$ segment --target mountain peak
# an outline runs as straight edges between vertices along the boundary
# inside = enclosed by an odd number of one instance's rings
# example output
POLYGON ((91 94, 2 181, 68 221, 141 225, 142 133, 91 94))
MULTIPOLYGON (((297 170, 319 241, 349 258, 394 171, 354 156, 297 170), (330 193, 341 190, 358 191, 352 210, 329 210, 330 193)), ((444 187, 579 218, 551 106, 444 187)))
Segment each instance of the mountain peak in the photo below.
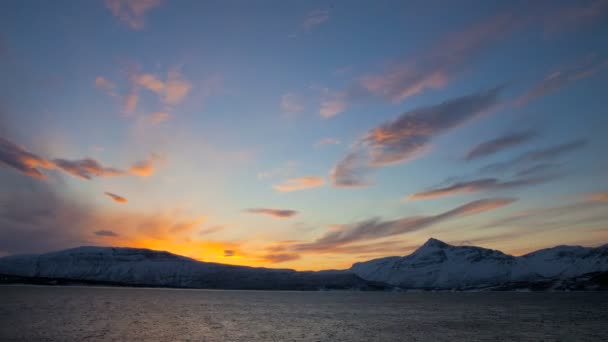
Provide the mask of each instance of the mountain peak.
POLYGON ((419 248, 444 248, 449 246, 448 244, 444 242, 437 239, 431 237, 419 248))

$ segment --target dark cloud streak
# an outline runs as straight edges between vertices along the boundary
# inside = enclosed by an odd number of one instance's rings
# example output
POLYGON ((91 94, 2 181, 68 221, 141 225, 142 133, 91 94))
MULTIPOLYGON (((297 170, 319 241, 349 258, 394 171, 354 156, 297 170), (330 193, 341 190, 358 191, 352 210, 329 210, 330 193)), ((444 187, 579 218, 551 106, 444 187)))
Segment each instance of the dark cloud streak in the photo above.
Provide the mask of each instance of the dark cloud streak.
POLYGON ((465 159, 470 161, 471 160, 477 159, 491 155, 524 143, 536 137, 536 132, 529 130, 527 131, 513 132, 481 143, 470 150, 467 154, 465 159))
POLYGON ((98 236, 109 237, 116 237, 120 236, 116 233, 110 230, 100 230, 93 233, 98 236))
POLYGON ((298 212, 294 210, 284 209, 262 208, 248 208, 250 209, 245 209, 245 213, 246 212, 254 214, 262 214, 270 216, 277 218, 289 218, 294 216, 299 213, 298 212))
POLYGON ((389 220, 385 221, 378 218, 374 218, 349 225, 345 225, 342 230, 329 232, 314 242, 298 244, 293 245, 292 249, 298 252, 309 251, 326 250, 358 242, 368 241, 412 232, 420 230, 447 220, 467 215, 476 214, 495 209, 508 205, 516 201, 514 198, 493 198, 473 201, 445 212, 436 215, 408 217, 394 220, 389 220))
POLYGON ((352 151, 336 164, 330 175, 334 186, 361 186, 370 183, 361 176, 366 174, 371 167, 381 167, 411 160, 430 148, 432 140, 437 136, 445 133, 489 111, 498 105, 502 87, 494 87, 464 96, 453 98, 435 105, 414 109, 404 113, 395 119, 370 130, 365 136, 356 143, 352 151))
POLYGON ((585 139, 579 139, 545 148, 533 150, 523 154, 509 161, 490 164, 485 166, 480 169, 481 172, 503 172, 515 169, 531 164, 545 162, 554 160, 567 154, 585 147, 589 142, 585 139))
POLYGON ((444 187, 436 188, 425 191, 412 194, 408 198, 413 200, 443 197, 465 193, 474 193, 484 191, 509 189, 540 184, 553 179, 553 177, 546 177, 526 178, 522 178, 505 181, 502 181, 496 178, 486 178, 463 182, 454 183, 444 187))

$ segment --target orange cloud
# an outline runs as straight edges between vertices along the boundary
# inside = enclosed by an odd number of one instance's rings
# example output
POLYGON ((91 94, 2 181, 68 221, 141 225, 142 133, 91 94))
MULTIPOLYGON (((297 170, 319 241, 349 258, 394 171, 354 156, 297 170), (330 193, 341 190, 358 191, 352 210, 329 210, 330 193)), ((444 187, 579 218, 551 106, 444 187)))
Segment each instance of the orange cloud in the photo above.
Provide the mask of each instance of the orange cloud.
POLYGON ((133 78, 133 82, 137 85, 149 90, 157 94, 165 104, 176 104, 181 102, 190 91, 192 87, 191 83, 184 79, 182 77, 180 72, 176 70, 172 70, 168 72, 166 80, 164 81, 152 74, 143 74, 137 75, 133 78))
POLYGON ((167 80, 165 84, 164 96, 163 100, 165 103, 172 104, 180 103, 187 94, 188 94, 192 87, 191 83, 183 79, 178 71, 173 70, 169 72, 167 80))
POLYGON ((305 176, 298 178, 290 179, 286 180, 279 184, 273 186, 274 189, 281 192, 289 192, 303 190, 322 186, 325 182, 323 177, 313 176, 305 176))
POLYGON ((147 12, 161 5, 161 0, 105 0, 106 6, 111 11, 114 16, 118 18, 124 23, 130 26, 132 29, 139 30, 144 27, 144 17, 147 12))
POLYGON ((597 192, 595 193, 591 193, 583 195, 584 199, 590 202, 608 202, 608 192, 597 192))
POLYGON ((42 171, 42 169, 57 169, 76 177, 89 180, 95 177, 101 177, 120 176, 128 174, 145 177, 151 175, 154 171, 154 163, 160 158, 153 154, 149 159, 137 162, 132 165, 127 173, 123 170, 111 167, 106 167, 96 160, 88 158, 73 160, 58 158, 50 160, 29 152, 23 148, 1 137, 0 138, 0 167, 8 167, 33 178, 43 179, 47 177, 42 171))
POLYGON ((127 203, 128 201, 127 199, 121 196, 117 195, 113 193, 107 192, 105 192, 103 193, 114 201, 118 203, 127 203))
POLYGON ((155 167, 155 162, 161 158, 153 153, 148 159, 136 162, 129 168, 129 173, 133 175, 141 176, 142 177, 146 177, 150 176, 154 173, 155 167))
POLYGON ((154 92, 161 93, 164 89, 165 87, 164 83, 155 76, 151 74, 140 74, 142 75, 137 76, 135 80, 135 83, 154 92))
POLYGON ((46 175, 39 169, 46 169, 53 168, 54 164, 50 161, 35 154, 29 152, 22 147, 15 144, 1 137, 0 138, 0 167, 7 167, 15 170, 28 176, 40 179, 46 178, 46 175))

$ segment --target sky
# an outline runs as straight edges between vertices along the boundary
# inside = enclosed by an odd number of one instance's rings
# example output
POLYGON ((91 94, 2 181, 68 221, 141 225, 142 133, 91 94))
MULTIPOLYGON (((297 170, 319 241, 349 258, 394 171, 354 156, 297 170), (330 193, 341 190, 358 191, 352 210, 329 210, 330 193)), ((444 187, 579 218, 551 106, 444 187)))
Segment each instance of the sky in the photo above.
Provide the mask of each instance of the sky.
POLYGON ((140 247, 167 251, 210 262, 304 270, 349 268, 352 263, 392 255, 407 255, 431 237, 456 245, 477 245, 517 255, 561 244, 597 246, 608 242, 608 112, 608 1, 359 1, 31 0, 0 1, 0 255, 46 252, 85 245, 140 247))

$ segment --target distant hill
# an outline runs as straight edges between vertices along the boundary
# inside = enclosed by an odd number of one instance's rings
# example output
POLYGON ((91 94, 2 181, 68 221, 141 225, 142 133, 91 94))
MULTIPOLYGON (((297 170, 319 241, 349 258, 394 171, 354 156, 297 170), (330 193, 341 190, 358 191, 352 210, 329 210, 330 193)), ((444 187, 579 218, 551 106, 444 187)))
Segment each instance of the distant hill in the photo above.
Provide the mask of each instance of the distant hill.
POLYGON ((88 284, 163 287, 223 289, 292 290, 354 289, 359 290, 383 290, 388 286, 364 280, 349 271, 298 272, 294 270, 259 268, 203 262, 162 251, 155 251, 146 249, 103 247, 80 247, 72 249, 37 255, 8 256, 0 259, 0 278, 5 282, 21 282, 43 284, 88 284))
POLYGON ((471 246, 453 246, 435 239, 429 239, 425 244, 408 256, 387 257, 354 264, 351 269, 339 271, 300 272, 288 269, 271 269, 203 262, 162 251, 132 248, 102 247, 82 247, 37 255, 19 255, 0 258, 0 282, 9 283, 107 285, 191 288, 226 289, 287 290, 390 290, 398 289, 449 290, 608 290, 608 245, 595 248, 575 246, 561 246, 541 250, 519 257, 508 255, 499 251, 471 246))

